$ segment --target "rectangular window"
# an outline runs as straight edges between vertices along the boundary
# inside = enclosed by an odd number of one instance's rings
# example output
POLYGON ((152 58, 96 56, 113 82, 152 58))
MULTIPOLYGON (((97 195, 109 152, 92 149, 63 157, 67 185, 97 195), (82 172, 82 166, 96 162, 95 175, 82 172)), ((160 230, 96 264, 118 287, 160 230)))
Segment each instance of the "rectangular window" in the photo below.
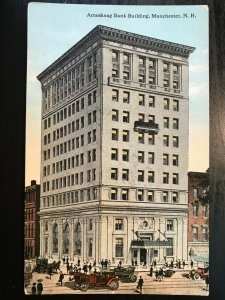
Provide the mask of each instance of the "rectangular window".
POLYGON ((179 84, 178 81, 173 81, 173 89, 178 89, 179 88, 179 84))
POLYGON ((138 151, 138 162, 143 163, 144 163, 144 151, 138 151))
POLYGON ((198 227, 197 226, 193 226, 193 241, 198 241, 198 227))
POLYGON ((125 142, 129 142, 129 131, 127 130, 123 130, 122 135, 123 141, 125 142))
POLYGON ((129 179, 129 170, 127 169, 122 169, 122 180, 128 181, 129 179))
POLYGON ((115 230, 123 230, 123 219, 115 219, 115 230))
POLYGON ((144 133, 138 133, 138 143, 144 144, 144 133))
POLYGON ((179 111, 179 101, 177 100, 173 100, 173 111, 179 111))
POLYGON ((129 54, 125 53, 123 53, 123 63, 128 64, 129 64, 129 54))
POLYGON ((169 145, 169 136, 168 135, 164 135, 163 138, 163 145, 168 147, 169 145))
POLYGON ((148 137, 148 144, 150 145, 154 145, 155 143, 155 138, 154 134, 150 134, 149 132, 148 137))
POLYGON ((140 79, 138 79, 139 83, 144 83, 145 81, 145 75, 139 74, 138 78, 140 79))
POLYGON ((169 165, 169 154, 163 154, 163 165, 169 165))
POLYGON ((153 152, 148 152, 148 163, 150 164, 154 164, 154 159, 155 161, 154 156, 155 156, 153 152))
POLYGON ((88 105, 89 107, 92 103, 92 94, 88 94, 88 105))
POLYGON ((145 119, 145 114, 141 113, 139 113, 138 116, 138 120, 140 121, 144 121, 145 119))
POLYGON ((129 103, 130 101, 130 93, 125 91, 123 91, 123 103, 129 103))
POLYGON ((174 229, 174 224, 173 220, 167 220, 166 223, 166 230, 169 231, 173 231, 174 229))
POLYGON ((144 190, 138 190, 137 193, 137 197, 138 201, 144 201, 144 190))
POLYGON ((144 182, 144 171, 142 170, 138 170, 138 181, 140 182, 144 182))
POLYGON ((155 67, 155 60, 153 59, 149 59, 149 68, 154 69, 155 67))
POLYGON ((173 184, 178 184, 179 182, 179 175, 177 173, 173 173, 173 184))
POLYGON ((123 79, 125 80, 129 80, 129 76, 130 78, 129 74, 130 75, 128 71, 123 71, 123 79))
POLYGON ((207 213, 208 209, 207 211, 207 206, 203 206, 202 209, 202 213, 203 217, 207 218, 205 217, 207 217, 207 213))
POLYGON ((163 101, 164 105, 164 109, 166 110, 169 110, 169 99, 165 98, 164 99, 164 103, 163 101))
POLYGON ((198 205, 193 205, 193 215, 194 217, 198 217, 198 205))
POLYGON ((91 113, 88 113, 88 125, 92 124, 91 123, 91 113))
POLYGON ((169 200, 169 196, 168 192, 163 192, 162 197, 163 197, 162 200, 164 202, 168 202, 169 200))
POLYGON ((116 168, 111 168, 111 179, 113 180, 117 180, 118 178, 118 169, 116 168))
POLYGON ((164 117, 163 120, 163 127, 165 128, 169 128, 169 118, 168 117, 164 117))
POLYGON ((168 184, 169 182, 169 173, 164 172, 163 175, 163 182, 164 184, 168 184))
POLYGON ((111 151, 111 160, 118 160, 118 149, 114 148, 112 148, 111 151))
POLYGON ((173 122, 173 129, 179 129, 179 119, 175 119, 174 117, 173 122))
POLYGON ((112 121, 118 121, 119 119, 119 114, 118 110, 112 110, 112 121))
POLYGON ((139 94, 139 105, 144 106, 145 104, 145 96, 141 94, 139 94))
POLYGON ((150 183, 154 183, 154 171, 148 171, 148 182, 150 183))
POLYGON ((178 166, 179 164, 178 155, 173 155, 173 166, 178 166))
POLYGON ((149 115, 148 117, 148 121, 151 122, 155 122, 155 115, 149 115))
POLYGON ((172 195, 172 199, 173 203, 178 203, 178 192, 173 192, 172 195))
POLYGON ((122 196, 122 200, 128 200, 128 189, 122 189, 121 192, 122 196))
POLYGON ((169 87, 169 80, 168 79, 164 79, 163 82, 163 86, 165 87, 169 87))
POLYGON ((112 140, 114 140, 118 141, 118 129, 114 129, 113 127, 112 132, 112 140))
POLYGON ((140 56, 139 56, 139 61, 138 62, 140 67, 144 67, 145 63, 145 58, 140 56))
POLYGON ((194 200, 197 201, 198 199, 198 189, 196 188, 194 188, 193 191, 194 200))
POLYGON ((129 150, 125 149, 123 149, 122 152, 122 159, 123 161, 127 161, 128 163, 129 159, 129 150))
POLYGON ((178 148, 179 146, 179 137, 175 136, 173 136, 173 147, 174 147, 178 148))
MULTIPOLYGON (((173 252, 173 246, 171 247, 166 249, 166 256, 173 256, 174 255, 173 252)), ((172 246, 173 244, 173 238, 167 238, 167 240, 171 242, 172 246)))
POLYGON ((206 227, 202 227, 202 240, 204 241, 208 241, 208 228, 206 227))
POLYGON ((129 112, 125 111, 124 110, 122 114, 123 118, 123 122, 129 123, 129 112))
POLYGON ((147 194, 147 198, 149 202, 154 202, 154 192, 152 191, 148 191, 147 194))
POLYGON ((114 78, 118 78, 119 76, 119 71, 115 69, 113 69, 112 72, 112 77, 114 78))
POLYGON ((123 255, 123 238, 116 238, 115 245, 115 256, 118 257, 122 257, 123 255))
POLYGON ((112 61, 118 61, 119 57, 119 53, 116 51, 112 51, 112 61))
POLYGON ((115 188, 111 188, 111 200, 117 200, 117 189, 115 188))
POLYGON ((119 92, 118 90, 112 90, 112 101, 118 102, 118 98, 119 92))
POLYGON ((174 64, 173 65, 173 74, 178 74, 178 65, 174 64))
POLYGON ((165 62, 163 64, 163 72, 169 72, 169 63, 165 62))
POLYGON ((155 107, 155 97, 151 96, 149 96, 149 107, 155 107))

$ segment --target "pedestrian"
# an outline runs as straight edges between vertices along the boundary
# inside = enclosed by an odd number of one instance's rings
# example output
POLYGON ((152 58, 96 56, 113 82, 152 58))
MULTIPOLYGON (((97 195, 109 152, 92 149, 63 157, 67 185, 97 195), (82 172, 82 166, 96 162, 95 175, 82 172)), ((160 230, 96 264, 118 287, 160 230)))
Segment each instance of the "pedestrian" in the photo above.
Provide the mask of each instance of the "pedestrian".
POLYGON ((42 294, 43 290, 43 285, 41 281, 42 281, 42 279, 38 279, 37 288, 37 294, 40 295, 42 294))
POLYGON ((150 277, 152 277, 153 273, 153 268, 151 264, 150 269, 150 275, 149 273, 150 277))
POLYGON ((193 265, 194 265, 193 261, 191 260, 190 266, 191 264, 191 269, 193 269, 193 265))
POLYGON ((66 262, 67 265, 69 263, 69 259, 67 255, 66 262))
POLYGON ((178 263, 178 268, 181 269, 181 262, 179 258, 178 263))
POLYGON ((142 276, 140 276, 138 282, 137 289, 139 289, 140 293, 141 294, 142 294, 143 284, 144 282, 142 276))
POLYGON ((47 272, 49 276, 49 279, 51 279, 52 273, 52 267, 53 266, 49 265, 47 272))
POLYGON ((133 257, 131 261, 132 265, 133 267, 134 265, 134 261, 133 257))
POLYGON ((173 268, 173 263, 174 263, 172 259, 170 264, 171 268, 173 268))
POLYGON ((63 255, 62 261, 63 259, 63 264, 65 264, 65 257, 63 255))
POLYGON ((78 257, 77 266, 80 267, 80 259, 78 257))
POLYGON ((105 268, 107 269, 108 264, 108 260, 106 258, 105 260, 105 268))
POLYGON ((119 264, 120 269, 122 265, 122 261, 120 259, 119 264))
POLYGON ((92 269, 92 267, 91 262, 88 266, 89 272, 90 273, 92 269))
POLYGON ((183 260, 183 270, 185 267, 185 260, 183 260))
POLYGON ((156 268, 155 274, 156 280, 157 282, 158 278, 159 273, 157 269, 156 268))
POLYGON ((86 275, 88 271, 88 267, 86 263, 83 265, 83 270, 86 275))
POLYGON ((156 269, 157 264, 156 259, 154 259, 153 264, 156 269))
POLYGON ((96 260, 94 260, 93 265, 94 268, 96 265, 96 260))
POLYGON ((101 262, 101 266, 103 269, 104 265, 104 260, 102 258, 101 262))
POLYGON ((70 266, 68 262, 67 263, 66 267, 67 271, 67 276, 70 269, 70 266))
POLYGON ((205 290, 208 290, 209 284, 209 275, 207 275, 205 279, 206 286, 205 290))
POLYGON ((62 271, 60 271, 59 281, 61 286, 62 286, 64 277, 64 273, 63 275, 62 271))
POLYGON ((163 280, 163 270, 164 269, 160 268, 158 274, 158 278, 160 281, 163 280))
POLYGON ((137 266, 137 260, 135 260, 135 266, 137 266))
POLYGON ((111 262, 109 258, 108 263, 109 268, 111 266, 111 262))
POLYGON ((36 283, 33 283, 33 284, 31 289, 32 295, 36 295, 37 294, 36 283))

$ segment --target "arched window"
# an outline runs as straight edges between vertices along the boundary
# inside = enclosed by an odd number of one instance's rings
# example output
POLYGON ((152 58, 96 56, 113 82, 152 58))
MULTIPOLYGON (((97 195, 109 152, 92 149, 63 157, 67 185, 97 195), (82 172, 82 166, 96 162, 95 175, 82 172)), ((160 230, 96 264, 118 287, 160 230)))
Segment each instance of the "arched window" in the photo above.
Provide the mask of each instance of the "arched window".
POLYGON ((80 222, 78 222, 75 227, 74 232, 74 254, 77 255, 81 255, 81 246, 82 248, 81 239, 81 226, 80 222))
POLYGON ((66 222, 63 226, 63 232, 62 236, 63 240, 63 254, 68 254, 69 252, 69 224, 67 223, 66 222))
POLYGON ((53 226, 53 253, 58 253, 58 225, 55 223, 53 226))

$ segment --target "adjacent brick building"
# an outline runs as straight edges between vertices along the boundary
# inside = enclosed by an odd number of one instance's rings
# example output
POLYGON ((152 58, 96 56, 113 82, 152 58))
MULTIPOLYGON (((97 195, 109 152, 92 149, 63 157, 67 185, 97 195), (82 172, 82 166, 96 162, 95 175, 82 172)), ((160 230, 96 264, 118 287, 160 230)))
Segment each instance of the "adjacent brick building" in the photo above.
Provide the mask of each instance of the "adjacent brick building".
POLYGON ((36 184, 36 180, 32 180, 31 185, 26 187, 25 190, 25 215, 24 240, 25 238, 24 245, 24 254, 25 258, 34 258, 38 256, 39 256, 40 240, 40 229, 38 212, 40 208, 40 185, 36 184))
POLYGON ((199 202, 199 197, 203 196, 204 190, 202 186, 202 181, 209 175, 205 172, 189 172, 188 175, 189 204, 188 233, 188 246, 189 256, 192 251, 192 260, 207 260, 209 249, 209 209, 208 205, 203 205, 199 202), (193 250, 190 252, 191 248, 193 250))

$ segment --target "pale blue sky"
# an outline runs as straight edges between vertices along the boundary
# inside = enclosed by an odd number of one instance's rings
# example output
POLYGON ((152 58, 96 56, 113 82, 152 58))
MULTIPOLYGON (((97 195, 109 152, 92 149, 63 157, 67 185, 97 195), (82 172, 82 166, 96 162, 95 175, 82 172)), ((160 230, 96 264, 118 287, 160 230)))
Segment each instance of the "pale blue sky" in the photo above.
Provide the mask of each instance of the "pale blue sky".
POLYGON ((209 110, 208 100, 208 10, 207 6, 135 6, 85 5, 30 3, 28 9, 28 53, 27 76, 27 115, 26 150, 26 185, 30 185, 30 180, 35 179, 40 183, 40 149, 41 107, 41 87, 39 81, 35 78, 40 73, 96 26, 100 24, 127 31, 190 46, 196 47, 196 50, 189 57, 190 69, 190 127, 189 170, 204 172, 208 167, 208 155, 209 151, 208 140, 208 108, 209 110), (163 18, 165 19, 143 18, 87 18, 88 13, 95 14, 99 13, 108 14, 145 14, 151 15, 155 13, 158 14, 195 14, 196 18, 163 18))

